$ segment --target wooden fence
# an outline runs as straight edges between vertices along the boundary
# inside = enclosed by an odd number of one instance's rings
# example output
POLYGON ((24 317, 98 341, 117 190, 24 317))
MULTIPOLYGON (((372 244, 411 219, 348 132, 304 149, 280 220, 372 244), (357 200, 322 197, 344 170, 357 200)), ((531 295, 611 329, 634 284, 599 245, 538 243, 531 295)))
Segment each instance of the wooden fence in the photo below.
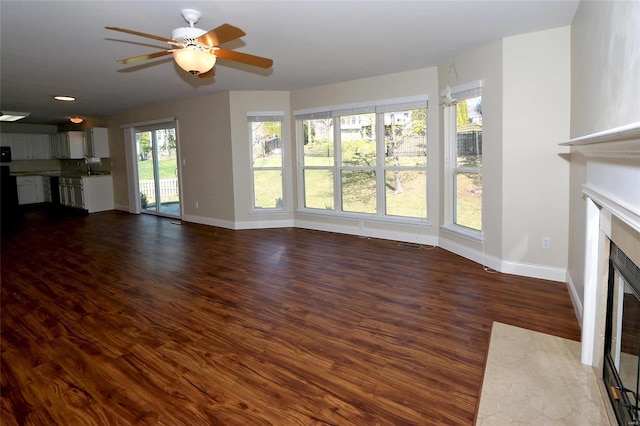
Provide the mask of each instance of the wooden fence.
MULTIPOLYGON (((160 179, 159 181, 160 195, 162 202, 171 201, 179 201, 179 187, 177 178, 172 178, 170 179, 160 179)), ((154 180, 140 180, 139 185, 140 193, 144 195, 148 203, 155 203, 155 193, 154 180)))
POLYGON ((482 153, 482 131, 471 131, 467 132, 459 132, 457 135, 457 151, 459 156, 468 156, 472 155, 475 156, 482 153))
MULTIPOLYGON (((396 155, 400 157, 427 156, 426 136, 412 136, 403 138, 401 142, 399 143, 396 151, 396 155)), ((393 155, 389 146, 387 146, 387 156, 393 155)))

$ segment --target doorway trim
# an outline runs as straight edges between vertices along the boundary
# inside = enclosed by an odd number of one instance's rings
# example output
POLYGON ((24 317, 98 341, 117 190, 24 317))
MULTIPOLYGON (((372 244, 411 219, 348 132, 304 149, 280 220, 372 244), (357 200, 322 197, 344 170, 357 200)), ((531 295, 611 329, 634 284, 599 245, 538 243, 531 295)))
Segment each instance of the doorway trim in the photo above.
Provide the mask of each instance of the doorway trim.
MULTIPOLYGON (((125 153, 129 206, 129 212, 135 214, 141 214, 140 192, 138 187, 137 152, 135 138, 136 127, 140 127, 161 124, 166 124, 170 123, 176 128, 176 137, 177 141, 176 146, 179 190, 181 199, 183 198, 182 167, 180 148, 179 124, 175 116, 163 118, 141 122, 129 123, 119 126, 124 131, 125 153)), ((180 220, 184 215, 184 209, 181 207, 180 220)))

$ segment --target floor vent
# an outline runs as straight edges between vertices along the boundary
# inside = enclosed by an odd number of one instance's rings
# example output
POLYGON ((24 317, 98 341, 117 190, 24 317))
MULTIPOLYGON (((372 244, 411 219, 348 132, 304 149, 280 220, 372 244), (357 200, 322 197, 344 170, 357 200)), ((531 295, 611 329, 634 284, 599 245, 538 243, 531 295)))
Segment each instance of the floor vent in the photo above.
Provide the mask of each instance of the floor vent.
POLYGON ((419 244, 413 243, 409 243, 401 242, 403 243, 399 243, 398 246, 404 248, 417 249, 421 249, 421 245, 419 244))

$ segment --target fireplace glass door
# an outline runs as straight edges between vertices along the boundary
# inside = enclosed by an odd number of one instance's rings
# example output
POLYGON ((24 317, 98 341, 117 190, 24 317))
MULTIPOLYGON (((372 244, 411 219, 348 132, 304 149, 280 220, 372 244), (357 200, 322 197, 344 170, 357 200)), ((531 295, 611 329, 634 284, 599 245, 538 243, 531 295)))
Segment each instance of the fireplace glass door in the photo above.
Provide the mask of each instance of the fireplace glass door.
POLYGON ((611 243, 607 312, 607 321, 605 339, 605 352, 604 379, 619 425, 639 425, 639 402, 638 398, 639 384, 640 321, 640 270, 615 244, 611 243))

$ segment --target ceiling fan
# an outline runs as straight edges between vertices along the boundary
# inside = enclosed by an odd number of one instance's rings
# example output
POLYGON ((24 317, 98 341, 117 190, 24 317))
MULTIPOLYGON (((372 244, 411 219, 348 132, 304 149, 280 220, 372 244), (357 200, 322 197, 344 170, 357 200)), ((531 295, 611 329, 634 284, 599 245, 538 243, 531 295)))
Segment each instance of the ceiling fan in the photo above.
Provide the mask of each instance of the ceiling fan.
POLYGON ((181 16, 189 23, 189 27, 181 27, 173 30, 171 39, 124 28, 107 26, 106 29, 122 32, 165 42, 171 45, 170 49, 118 60, 117 62, 123 64, 131 64, 172 54, 177 64, 183 69, 201 78, 212 77, 214 73, 214 66, 216 62, 216 58, 220 58, 266 69, 270 68, 273 63, 271 59, 221 48, 220 45, 237 39, 246 35, 244 31, 232 25, 224 24, 208 32, 194 27, 202 15, 199 11, 191 9, 184 9, 181 16))

